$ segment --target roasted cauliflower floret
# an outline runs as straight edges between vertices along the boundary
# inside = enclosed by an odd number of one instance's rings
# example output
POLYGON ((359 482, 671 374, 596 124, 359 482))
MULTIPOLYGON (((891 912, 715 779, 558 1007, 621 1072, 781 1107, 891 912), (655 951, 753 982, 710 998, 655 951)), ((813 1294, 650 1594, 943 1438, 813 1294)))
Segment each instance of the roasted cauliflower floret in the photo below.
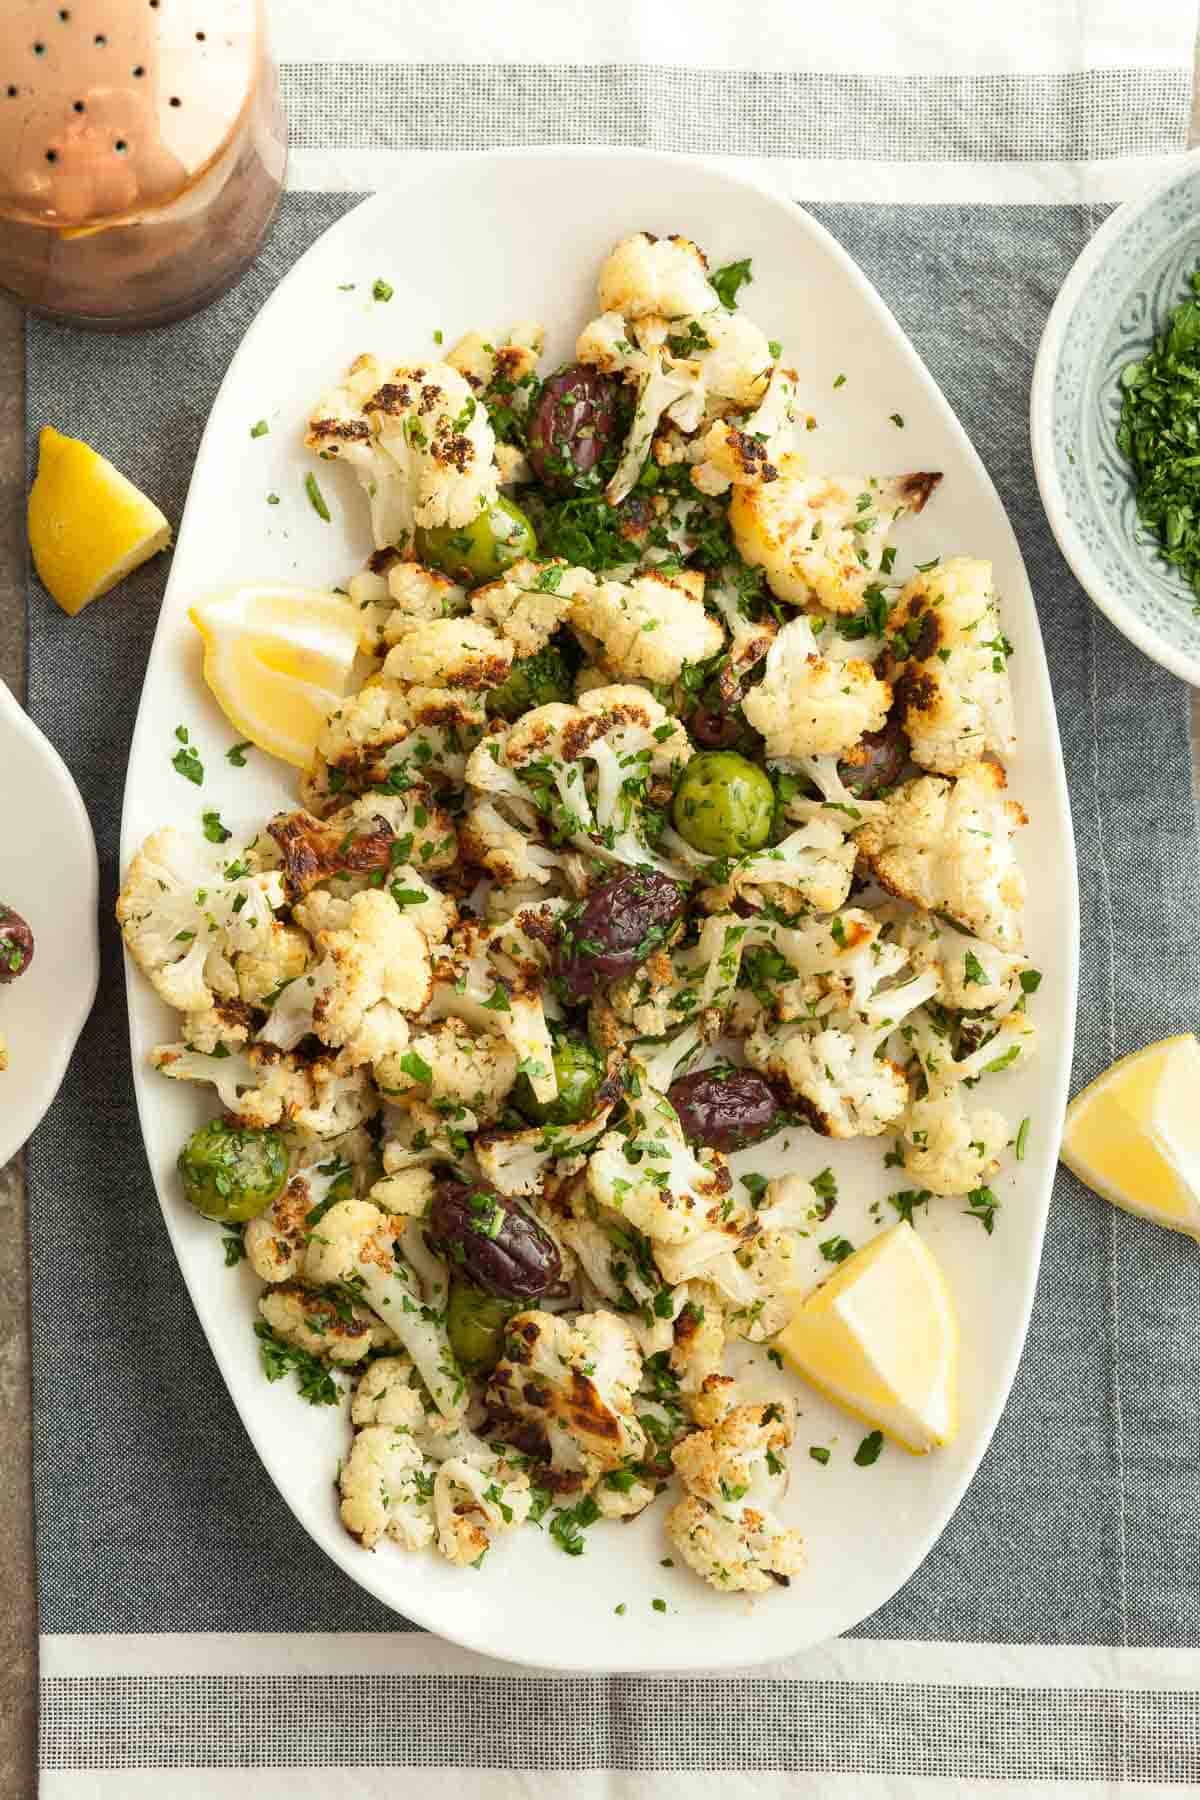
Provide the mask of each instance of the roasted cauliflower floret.
POLYGON ((323 1293, 295 1281, 272 1286, 259 1299, 260 1316, 280 1339, 336 1364, 358 1363, 373 1351, 393 1346, 396 1340, 393 1333, 379 1319, 341 1293, 323 1293))
POLYGON ((450 1457, 440 1463, 433 1487, 438 1550, 455 1566, 476 1565, 496 1536, 518 1528, 528 1517, 533 1497, 528 1474, 481 1443, 476 1453, 450 1457))
POLYGON ((272 925, 264 942, 258 943, 254 949, 239 955, 235 961, 239 995, 242 1002, 255 1006, 267 1006, 279 989, 304 972, 311 955, 311 945, 306 934, 295 926, 286 925, 277 920, 272 925))
POLYGON ((260 1035, 262 1041, 290 1051, 310 1032, 332 1047, 344 1050, 351 1067, 404 1053, 409 1039, 409 1016, 421 1012, 433 991, 429 947, 422 933, 388 893, 370 888, 352 897, 348 904, 348 919, 345 928, 321 930, 316 939, 321 956, 310 972, 285 988, 260 1035))
POLYGON ((645 817, 652 782, 671 780, 692 751, 684 727, 643 687, 612 684, 583 693, 577 706, 555 702, 533 709, 506 730, 493 734, 472 754, 467 780, 520 824, 531 805, 554 831, 584 852, 607 861, 651 866, 676 874, 675 866, 652 849, 647 839, 645 817))
POLYGON ((667 1515, 666 1532, 690 1568, 713 1586, 726 1591, 763 1592, 799 1573, 805 1561, 803 1541, 798 1532, 781 1526, 770 1511, 787 1489, 785 1456, 793 1434, 790 1410, 778 1401, 734 1407, 713 1429, 691 1433, 671 1453, 686 1495, 667 1515))
POLYGON ((433 1511, 434 1471, 426 1461, 410 1429, 379 1424, 358 1430, 339 1476, 342 1521, 349 1533, 370 1550, 386 1535, 406 1549, 419 1550, 432 1544, 435 1530, 433 1511))
POLYGON ((604 260, 598 280, 598 298, 602 311, 618 313, 631 320, 654 316, 670 320, 689 314, 711 312, 718 306, 718 298, 708 279, 707 261, 702 250, 690 240, 678 235, 660 239, 640 231, 620 241, 604 260))
POLYGON ((767 653, 763 680, 747 692, 742 703, 746 720, 764 737, 766 754, 772 762, 798 763, 815 755, 840 754, 852 747, 865 733, 879 730, 886 721, 891 699, 891 688, 877 677, 867 663, 858 661, 830 662, 821 652, 809 620, 801 616, 790 620, 775 637, 767 653))
POLYGON ((850 891, 857 853, 854 839, 847 835, 845 816, 813 806, 811 818, 774 845, 725 864, 710 864, 700 872, 710 883, 702 892, 703 904, 711 911, 728 911, 737 900, 756 908, 771 905, 791 915, 809 912, 830 913, 840 908, 850 891))
POLYGON ((1025 880, 1015 858, 1014 833, 1027 819, 1021 806, 1005 798, 1006 777, 998 763, 976 763, 963 768, 955 781, 929 775, 900 786, 862 827, 856 839, 861 862, 887 891, 929 912, 941 912, 998 949, 1019 953, 1022 945, 1025 880))
POLYGON ((503 682, 511 669, 515 646, 477 618, 450 618, 415 622, 390 651, 384 665, 384 678, 414 685, 447 689, 467 688, 475 690, 493 687, 503 682))
POLYGON ((375 1064, 375 1079, 388 1096, 414 1092, 424 1099, 468 1107, 481 1121, 496 1117, 517 1077, 517 1058, 510 1044, 496 1034, 478 1033, 459 1018, 445 1018, 413 1032, 407 1049, 402 1055, 391 1054, 375 1064))
POLYGON ((600 580, 578 594, 570 609, 571 624, 599 644, 605 665, 624 680, 672 684, 678 679, 685 663, 698 663, 720 652, 725 638, 720 624, 706 613, 702 602, 703 578, 689 573, 670 578, 651 571, 625 582, 600 580))
POLYGON ((318 736, 315 763, 301 785, 305 804, 322 818, 345 803, 346 796, 370 788, 384 788, 389 796, 399 796, 435 778, 446 782, 461 783, 468 753, 478 739, 486 719, 484 704, 475 693, 462 689, 411 687, 379 677, 340 704, 330 715, 318 736))
POLYGON ((727 492, 730 486, 755 487, 777 480, 793 451, 797 376, 794 370, 775 365, 765 391, 754 412, 740 419, 719 419, 708 429, 701 446, 701 459, 693 465, 691 483, 701 492, 714 497, 727 492))
POLYGON ((720 1218, 732 1182, 723 1157, 714 1150, 698 1154, 687 1142, 674 1109, 650 1084, 647 1077, 640 1097, 628 1096, 626 1130, 606 1133, 588 1161, 587 1186, 596 1203, 644 1233, 656 1245, 682 1244, 712 1228, 720 1218))
POLYGON ((965 1194, 986 1184, 1000 1168, 1003 1151, 1012 1142, 1013 1132, 1005 1118, 991 1107, 968 1107, 965 1089, 983 1076, 1001 1072, 1034 1053, 1037 1033, 1023 1011, 1010 1012, 983 1044, 960 1059, 954 1057, 950 1044, 928 1015, 919 1014, 912 1035, 918 1093, 902 1118, 900 1144, 903 1168, 919 1186, 937 1194, 965 1194))
POLYGON ((641 1356, 629 1324, 606 1311, 579 1314, 573 1321, 532 1309, 509 1320, 504 1351, 488 1386, 488 1404, 499 1435, 587 1487, 593 1486, 600 1475, 641 1457, 647 1443, 636 1414, 634 1396, 641 1378, 641 1356))
POLYGON ((542 1000, 546 949, 528 934, 523 924, 553 917, 530 907, 502 925, 486 927, 476 920, 463 920, 448 942, 434 951, 434 985, 427 1016, 433 1018, 458 1017, 477 1030, 495 1032, 508 1042, 517 1060, 530 1070, 530 1081, 537 1099, 548 1102, 558 1096, 553 1067, 553 1048, 542 1000))
POLYGON ((379 1111, 379 1101, 364 1069, 348 1069, 338 1054, 308 1059, 285 1053, 268 1044, 252 1043, 237 1051, 205 1054, 178 1043, 156 1047, 149 1055, 152 1066, 172 1078, 212 1084, 226 1111, 247 1127, 263 1127, 292 1122, 321 1137, 339 1137, 379 1111))
POLYGON ((891 644, 908 648, 896 682, 897 712, 909 739, 913 760, 930 771, 955 775, 990 752, 1004 758, 1015 748, 1015 732, 1006 658, 1011 648, 1001 629, 990 563, 957 556, 917 574, 904 589, 890 619, 891 644))
POLYGON ((236 961, 243 952, 254 955, 271 941, 275 926, 274 909, 284 905, 284 882, 278 871, 227 876, 226 869, 242 866, 181 831, 169 827, 151 835, 131 860, 116 905, 116 916, 130 954, 166 1003, 187 1014, 211 1010, 217 1000, 236 1000, 239 996, 236 961))
POLYGON ((471 597, 471 608, 476 618, 497 631, 511 645, 517 658, 532 657, 544 648, 569 615, 576 595, 595 586, 595 578, 589 570, 573 568, 561 560, 538 562, 523 559, 513 564, 500 579, 476 589, 471 597))
POLYGON ((376 1317, 389 1326, 415 1365, 440 1415, 456 1424, 464 1414, 468 1400, 465 1383, 446 1334, 444 1308, 447 1284, 444 1271, 435 1265, 419 1242, 419 1225, 401 1216, 386 1214, 370 1202, 352 1199, 337 1202, 315 1225, 306 1251, 303 1275, 307 1282, 353 1290, 376 1317), (427 1264, 420 1280, 412 1267, 414 1254, 427 1264))
POLYGON ((424 1427, 426 1419, 425 1407, 414 1365, 406 1355, 390 1355, 376 1358, 367 1364, 355 1388, 351 1404, 351 1421, 357 1428, 372 1425, 418 1430, 424 1427))
POLYGON ((817 604, 835 613, 858 612, 868 586, 879 579, 882 557, 891 529, 903 514, 920 512, 941 476, 920 474, 877 480, 859 476, 805 475, 786 456, 774 482, 735 486, 728 515, 736 546, 747 563, 763 568, 771 588, 781 598, 802 605, 817 604))
POLYGON ((901 1068, 878 1053, 907 1017, 938 992, 938 976, 931 970, 898 986, 881 989, 852 1007, 834 1006, 811 1019, 799 1019, 779 1027, 761 1019, 745 1042, 745 1054, 750 1065, 771 1078, 786 1085, 814 1129, 837 1138, 878 1135, 903 1112, 908 1100, 908 1086, 901 1068))

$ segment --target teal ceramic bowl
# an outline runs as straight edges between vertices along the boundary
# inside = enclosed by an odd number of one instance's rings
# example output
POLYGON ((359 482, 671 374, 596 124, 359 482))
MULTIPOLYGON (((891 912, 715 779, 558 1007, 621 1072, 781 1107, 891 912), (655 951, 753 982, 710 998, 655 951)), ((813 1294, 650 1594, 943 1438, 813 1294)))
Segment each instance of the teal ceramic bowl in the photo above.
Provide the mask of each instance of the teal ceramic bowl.
POLYGON ((1129 466, 1115 444, 1121 404, 1120 374, 1125 364, 1144 355, 1173 307, 1189 296, 1188 278, 1200 263, 1200 156, 1190 155, 1173 175, 1138 200, 1124 204, 1103 225, 1078 259, 1049 316, 1036 362, 1031 399, 1031 445, 1041 497, 1057 541, 1079 582, 1116 627, 1149 657, 1200 687, 1200 615, 1192 588, 1156 554, 1155 538, 1139 523, 1129 466))

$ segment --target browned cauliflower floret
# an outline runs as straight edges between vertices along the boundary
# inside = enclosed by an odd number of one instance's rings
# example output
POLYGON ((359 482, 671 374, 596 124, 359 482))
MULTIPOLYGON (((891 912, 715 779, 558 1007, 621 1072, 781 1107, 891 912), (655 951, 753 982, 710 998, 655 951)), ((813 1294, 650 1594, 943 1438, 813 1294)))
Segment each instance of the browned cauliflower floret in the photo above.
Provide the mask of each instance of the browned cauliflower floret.
POLYGON ((479 690, 494 687, 503 682, 511 669, 515 645, 478 618, 445 618, 413 623, 390 651, 384 665, 384 678, 426 688, 479 690))
POLYGON ((477 1032, 459 1018, 446 1018, 414 1032, 404 1054, 387 1056, 375 1065, 375 1078, 388 1096, 413 1092, 426 1099, 469 1108, 481 1122, 497 1116, 517 1076, 517 1057, 511 1046, 500 1035, 477 1032))
POLYGON ((601 1474, 642 1456, 647 1440, 636 1415, 634 1395, 641 1379, 641 1358, 633 1332, 624 1320, 609 1312, 582 1313, 572 1321, 536 1310, 516 1314, 506 1329, 505 1353, 497 1365, 488 1387, 488 1403, 500 1437, 552 1466, 558 1474, 578 1478, 578 1485, 592 1487, 601 1474))
POLYGON ((867 587, 878 579, 889 532, 902 514, 919 512, 940 480, 939 475, 919 474, 878 480, 862 476, 807 475, 796 468, 794 459, 786 457, 774 482, 735 486, 728 516, 737 547, 746 562, 763 568, 771 589, 781 598, 803 605, 817 604, 837 614, 860 610, 867 587))
POLYGON ((861 861, 885 889, 927 911, 943 913, 995 947, 1016 953, 1022 946, 1025 880, 1015 858, 1014 832, 1028 821, 1021 806, 1005 798, 1006 778, 1000 765, 988 762, 965 766, 954 781, 936 776, 924 776, 899 787, 861 828, 856 840, 861 861))
POLYGON ((864 661, 830 661, 822 653, 809 620, 801 616, 790 621, 776 635, 767 653, 763 681, 749 689, 742 702, 747 721, 764 737, 767 759, 798 764, 815 755, 842 754, 867 733, 879 730, 886 721, 892 692, 864 661))
POLYGON ((896 682, 897 712, 907 734, 914 761, 930 771, 954 775, 989 752, 1004 757, 1015 748, 1015 732, 1006 658, 1011 648, 1001 629, 990 563, 957 556, 917 574, 904 589, 889 621, 892 644, 908 648, 896 682))
POLYGON ((296 1280, 269 1287, 259 1300, 259 1313, 277 1337, 318 1357, 324 1357, 334 1363, 357 1363, 374 1351, 395 1345, 393 1332, 365 1308, 342 1293, 317 1291, 296 1280))
POLYGON ((804 1545, 799 1533, 778 1523, 771 1510, 787 1489, 785 1456, 794 1434, 790 1409, 778 1401, 736 1407, 711 1429, 691 1433, 671 1453, 686 1495, 667 1515, 666 1532, 690 1568, 713 1586, 724 1591, 765 1592, 774 1584, 784 1585, 805 1566, 804 1545))
POLYGON ((581 591, 571 606, 571 624, 597 645, 604 665, 624 681, 671 684, 678 680, 685 663, 696 664, 716 655, 724 645, 723 627, 704 610, 703 599, 704 577, 695 570, 670 577, 650 571, 625 581, 597 580, 581 591))

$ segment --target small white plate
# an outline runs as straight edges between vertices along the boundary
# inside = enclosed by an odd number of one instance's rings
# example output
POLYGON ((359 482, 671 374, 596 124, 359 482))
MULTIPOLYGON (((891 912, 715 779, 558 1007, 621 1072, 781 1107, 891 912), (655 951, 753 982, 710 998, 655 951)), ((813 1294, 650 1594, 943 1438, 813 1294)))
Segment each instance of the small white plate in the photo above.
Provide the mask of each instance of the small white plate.
POLYGON ((94 1001, 99 977, 98 864, 91 824, 73 779, 59 755, 0 680, 0 768, 3 772, 4 831, 0 843, 0 899, 25 917, 34 934, 34 956, 25 974, 0 989, 0 1032, 7 1038, 9 1066, 0 1076, 0 1167, 20 1149, 43 1117, 64 1079, 69 1060, 94 1001))
MULTIPOLYGON (((313 464, 301 446, 306 413, 359 352, 428 357, 470 327, 493 332, 534 317, 548 326, 547 370, 570 357, 577 330, 595 310, 595 272, 611 244, 633 229, 689 235, 719 264, 749 255, 755 276, 740 302, 799 370, 804 407, 818 419, 803 448, 815 468, 881 474, 940 469, 946 478, 933 504, 900 531, 897 573, 938 554, 969 553, 993 560, 1012 662, 1021 747, 1010 768, 1011 789, 1032 815, 1021 849, 1030 889, 1027 925, 1031 953, 1045 976, 1033 1010, 1043 1039, 1040 1059, 999 1082, 994 1101, 1014 1123, 1033 1115, 1027 1158, 995 1183, 1003 1205, 991 1238, 951 1200, 919 1219, 957 1297, 964 1336, 961 1434, 950 1449, 916 1460, 891 1447, 868 1469, 852 1463, 864 1429, 792 1381, 801 1414, 786 1516, 806 1535, 810 1562, 800 1578, 754 1605, 710 1591, 669 1557, 663 1499, 636 1523, 593 1525, 582 1558, 566 1558, 543 1531, 525 1530, 498 1544, 477 1573, 388 1545, 364 1554, 339 1524, 333 1475, 349 1441, 345 1419, 262 1379, 252 1327, 258 1285, 246 1268, 225 1269, 219 1232, 185 1206, 174 1161, 189 1132, 217 1109, 213 1096, 149 1071, 147 1051, 177 1036, 177 1022, 131 966, 128 984, 133 1062, 142 1127, 165 1218, 199 1317, 252 1441, 293 1512, 340 1567, 390 1606, 452 1640, 507 1660, 585 1670, 737 1667, 788 1655, 849 1628, 880 1606, 912 1572, 950 1518, 990 1439, 1018 1362, 1032 1300, 1072 1058, 1078 927, 1073 839, 1055 717, 1034 603, 1014 535, 986 471, 933 380, 866 278, 828 234, 796 205, 698 162, 640 152, 550 150, 453 157, 408 168, 393 187, 348 213, 297 263, 259 314, 233 361, 206 427, 145 682, 124 803, 122 866, 149 832, 169 822, 197 829, 201 807, 218 807, 229 829, 253 835, 274 810, 297 805, 294 773, 253 751, 240 771, 223 756, 235 735, 204 688, 189 603, 247 579, 342 584, 370 550, 366 505, 348 469, 315 465, 333 522, 318 519, 302 486, 313 464), (187 726, 206 766, 204 788, 189 787, 170 766, 179 724, 187 726), (370 299, 377 277, 395 288, 389 303, 370 299), (806 1454, 810 1444, 833 1447, 825 1468, 806 1454)), ((879 1227, 868 1210, 899 1186, 877 1141, 839 1145, 804 1131, 742 1154, 735 1169, 836 1171, 842 1192, 831 1228, 859 1244, 879 1227)), ((805 1279, 829 1270, 806 1239, 805 1279)))

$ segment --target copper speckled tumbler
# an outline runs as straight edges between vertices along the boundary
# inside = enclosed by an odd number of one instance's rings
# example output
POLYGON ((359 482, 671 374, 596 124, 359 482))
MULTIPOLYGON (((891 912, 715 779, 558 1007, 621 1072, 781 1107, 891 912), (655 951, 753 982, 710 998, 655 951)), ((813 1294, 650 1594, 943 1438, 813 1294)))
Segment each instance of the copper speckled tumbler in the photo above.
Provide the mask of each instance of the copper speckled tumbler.
POLYGON ((261 0, 0 0, 0 289, 40 312, 77 324, 110 330, 165 323, 200 309, 232 284, 253 258, 279 199, 286 158, 286 131, 267 43, 261 0))

